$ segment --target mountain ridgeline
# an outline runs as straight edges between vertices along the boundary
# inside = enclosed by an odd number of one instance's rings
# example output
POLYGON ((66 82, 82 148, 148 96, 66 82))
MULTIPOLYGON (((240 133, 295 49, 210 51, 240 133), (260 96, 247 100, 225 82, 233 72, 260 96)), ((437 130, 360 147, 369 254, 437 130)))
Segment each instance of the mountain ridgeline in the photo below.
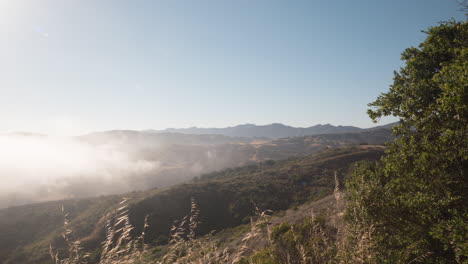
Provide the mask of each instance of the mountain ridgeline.
MULTIPOLYGON (((163 130, 148 130, 157 133, 165 133, 169 132, 173 133, 196 134, 209 134, 222 135, 234 137, 262 137, 274 139, 290 137, 298 137, 314 135, 340 133, 344 133, 361 132, 369 130, 353 126, 336 126, 329 124, 324 125, 320 124, 306 128, 289 126, 279 123, 275 123, 267 125, 262 125, 246 124, 223 128, 200 128, 196 127, 186 128, 171 128, 163 130)), ((378 128, 389 128, 397 123, 392 123, 378 128)))

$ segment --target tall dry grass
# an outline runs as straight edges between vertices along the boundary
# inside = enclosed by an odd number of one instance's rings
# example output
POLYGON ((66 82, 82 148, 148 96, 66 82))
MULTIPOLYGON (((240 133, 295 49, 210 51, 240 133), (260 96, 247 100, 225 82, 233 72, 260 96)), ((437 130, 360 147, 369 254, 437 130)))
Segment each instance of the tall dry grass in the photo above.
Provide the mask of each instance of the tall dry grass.
POLYGON ((62 237, 67 247, 67 253, 68 253, 66 258, 60 259, 59 252, 55 250, 51 243, 49 246, 49 253, 54 264, 86 264, 89 254, 83 253, 80 241, 73 238, 73 231, 70 226, 68 216, 70 214, 66 213, 64 207, 62 206, 61 210, 64 215, 64 230, 62 234, 62 237))
POLYGON ((326 216, 320 216, 319 220, 312 210, 310 217, 304 221, 303 225, 289 225, 289 229, 285 229, 286 226, 278 226, 274 238, 270 237, 270 241, 273 247, 269 257, 275 261, 270 263, 305 264, 323 264, 327 263, 352 264, 375 264, 379 263, 376 259, 374 252, 375 241, 373 240, 374 228, 373 224, 360 221, 365 212, 363 207, 358 207, 347 217, 354 217, 352 223, 361 223, 352 225, 344 219, 345 211, 347 207, 347 203, 345 198, 346 193, 341 190, 339 177, 335 171, 334 177, 335 183, 334 194, 334 205, 326 216))
MULTIPOLYGON (((113 212, 106 215, 106 238, 102 245, 102 249, 99 264, 118 264, 116 263, 126 264, 141 263, 141 259, 147 248, 145 241, 145 232, 148 227, 148 215, 145 219, 142 233, 138 237, 134 238, 130 235, 134 227, 131 225, 128 213, 128 199, 124 198, 119 204, 119 207, 113 212)), ((62 235, 67 247, 68 256, 61 258, 59 252, 50 244, 49 251, 52 261, 56 264, 87 264, 90 254, 83 252, 83 249, 80 245, 80 241, 73 237, 73 231, 69 225, 67 212, 64 216, 64 231, 62 235)))
MULTIPOLYGON (((354 225, 347 224, 343 218, 346 207, 345 193, 341 190, 339 179, 335 171, 334 206, 326 217, 326 221, 319 221, 312 210, 308 225, 302 229, 291 225, 286 231, 290 236, 290 241, 273 239, 269 224, 272 212, 268 210, 262 211, 257 208, 255 216, 251 218, 249 230, 240 239, 236 246, 222 247, 213 242, 213 232, 197 238, 197 229, 200 223, 200 213, 195 198, 191 198, 190 212, 183 218, 174 222, 169 232, 170 239, 162 257, 155 260, 152 256, 145 239, 145 233, 148 227, 148 217, 145 218, 143 230, 139 236, 133 238, 132 233, 134 229, 130 222, 128 211, 128 199, 122 200, 116 210, 106 216, 106 239, 102 244, 102 248, 99 264, 190 264, 259 264, 263 263, 292 264, 322 264, 329 263, 352 264, 377 264, 373 251, 374 243, 373 239, 374 227, 371 222, 354 225)), ((50 256, 55 264, 87 264, 89 254, 84 253, 79 241, 73 238, 73 233, 68 220, 68 214, 64 214, 64 231, 62 236, 67 246, 67 255, 61 258, 57 250, 50 246, 50 256)), ((356 206, 354 210, 349 216, 354 218, 356 224, 364 213, 364 207, 356 206)))
MULTIPOLYGON (((132 237, 131 233, 134 228, 130 222, 128 211, 128 199, 122 200, 115 211, 106 215, 106 238, 102 243, 99 264, 145 264, 149 263, 160 264, 213 264, 246 263, 244 259, 254 252, 250 245, 262 237, 262 231, 267 225, 271 211, 261 211, 257 208, 255 217, 251 218, 250 230, 243 236, 237 249, 231 249, 227 247, 221 248, 212 242, 214 231, 201 237, 197 237, 196 230, 200 223, 199 217, 200 213, 194 198, 191 198, 191 208, 189 214, 174 223, 169 232, 170 238, 164 255, 157 260, 152 259, 148 246, 145 242, 145 233, 148 227, 148 215, 145 219, 142 233, 137 237, 132 237)), ((60 256, 59 252, 50 244, 50 254, 52 261, 56 264, 88 264, 88 254, 83 251, 79 241, 73 238, 73 232, 69 225, 68 214, 64 214, 64 230, 62 237, 66 240, 68 256, 60 256)))

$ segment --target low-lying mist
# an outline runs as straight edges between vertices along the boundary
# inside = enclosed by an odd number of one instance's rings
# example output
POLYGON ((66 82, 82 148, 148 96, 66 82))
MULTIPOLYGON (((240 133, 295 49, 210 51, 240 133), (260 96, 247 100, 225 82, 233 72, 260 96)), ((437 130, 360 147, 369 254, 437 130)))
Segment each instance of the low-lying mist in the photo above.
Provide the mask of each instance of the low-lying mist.
POLYGON ((0 207, 57 199, 116 193, 143 188, 146 182, 142 179, 149 173, 156 173, 161 164, 156 160, 146 160, 130 156, 128 152, 110 144, 94 145, 70 138, 55 138, 42 136, 4 135, 0 137, 0 207))
POLYGON ((202 173, 245 164, 253 153, 246 139, 237 139, 220 136, 145 133, 134 131, 110 131, 72 138, 64 138, 25 134, 5 134, 0 136, 0 208, 30 203, 69 198, 76 198, 121 193, 158 187, 165 187, 188 180, 202 173))

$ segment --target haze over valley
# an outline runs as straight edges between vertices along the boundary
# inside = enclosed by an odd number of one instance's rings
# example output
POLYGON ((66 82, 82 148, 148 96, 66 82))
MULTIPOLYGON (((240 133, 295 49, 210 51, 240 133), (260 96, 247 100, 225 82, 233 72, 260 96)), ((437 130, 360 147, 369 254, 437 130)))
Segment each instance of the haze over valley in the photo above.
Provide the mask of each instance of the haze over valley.
POLYGON ((214 129, 219 133, 206 134, 200 132, 213 132, 213 129, 200 129, 196 131, 189 129, 157 131, 148 130, 144 131, 121 130, 98 132, 76 137, 58 137, 27 133, 13 133, 0 135, 0 173, 6 181, 0 187, 0 207, 4 207, 45 201, 123 193, 131 191, 166 187, 189 180, 204 173, 270 160, 278 160, 302 156, 316 152, 324 148, 350 144, 383 144, 391 138, 389 128, 365 129, 327 125, 319 125, 314 128, 325 128, 315 131, 285 126, 280 123, 265 126, 243 125, 234 128, 214 129), (305 131, 298 134, 301 137, 294 137, 299 131, 305 131))

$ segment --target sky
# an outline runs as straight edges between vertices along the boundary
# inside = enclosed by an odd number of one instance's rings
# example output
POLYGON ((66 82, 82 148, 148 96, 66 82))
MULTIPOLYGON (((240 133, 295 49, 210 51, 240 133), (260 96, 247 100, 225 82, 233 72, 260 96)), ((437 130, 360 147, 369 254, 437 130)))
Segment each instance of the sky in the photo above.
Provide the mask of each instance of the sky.
POLYGON ((56 0, 0 0, 0 131, 23 131, 62 135, 77 135, 95 131, 115 129, 161 129, 171 127, 222 127, 248 123, 260 124, 279 123, 304 127, 317 124, 352 125, 363 127, 374 126, 366 114, 367 105, 388 88, 392 81, 393 71, 401 68, 400 54, 405 48, 418 45, 426 37, 421 31, 442 21, 465 18, 455 0, 358 0, 303 0, 286 1, 264 0, 56 0))

